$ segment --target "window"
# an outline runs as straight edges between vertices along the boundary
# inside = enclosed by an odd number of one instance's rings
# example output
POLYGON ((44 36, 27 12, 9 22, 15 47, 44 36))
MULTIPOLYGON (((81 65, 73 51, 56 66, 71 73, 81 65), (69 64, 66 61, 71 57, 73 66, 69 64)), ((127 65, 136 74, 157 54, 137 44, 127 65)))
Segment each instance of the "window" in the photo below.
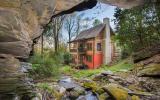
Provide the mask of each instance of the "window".
POLYGON ((92 62, 92 56, 88 55, 87 54, 86 59, 88 62, 92 62))
POLYGON ((92 43, 87 43, 87 50, 92 50, 92 43))
POLYGON ((70 48, 72 49, 76 48, 76 43, 70 43, 70 48))
POLYGON ((101 51, 102 47, 101 49, 101 43, 97 43, 97 51, 101 51))

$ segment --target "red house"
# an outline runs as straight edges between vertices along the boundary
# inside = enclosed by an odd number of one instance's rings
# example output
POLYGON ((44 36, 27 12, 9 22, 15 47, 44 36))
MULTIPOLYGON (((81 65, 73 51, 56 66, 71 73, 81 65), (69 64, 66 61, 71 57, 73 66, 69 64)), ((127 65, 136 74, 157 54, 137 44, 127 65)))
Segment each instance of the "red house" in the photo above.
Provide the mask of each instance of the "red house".
POLYGON ((104 65, 109 64, 114 60, 116 56, 115 49, 115 45, 113 41, 111 40, 111 36, 114 35, 113 32, 110 27, 109 23, 109 19, 107 18, 105 18, 104 21, 104 23, 91 28, 87 30, 81 32, 74 40, 70 42, 70 52, 72 56, 73 59, 72 62, 74 64, 77 66, 84 65, 88 66, 89 69, 95 69, 99 67, 104 64, 104 65))

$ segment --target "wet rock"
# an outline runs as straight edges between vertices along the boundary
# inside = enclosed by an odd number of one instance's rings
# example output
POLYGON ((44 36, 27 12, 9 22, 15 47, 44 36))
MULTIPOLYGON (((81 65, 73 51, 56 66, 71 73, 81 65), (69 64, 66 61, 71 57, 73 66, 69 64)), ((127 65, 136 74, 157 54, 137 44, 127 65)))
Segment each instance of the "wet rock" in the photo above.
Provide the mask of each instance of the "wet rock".
POLYGON ((58 84, 63 87, 68 91, 72 90, 83 91, 84 89, 82 87, 69 77, 64 77, 66 78, 62 78, 59 82, 58 84))
POLYGON ((84 88, 79 85, 79 84, 69 77, 66 76, 62 78, 58 83, 59 86, 64 88, 66 90, 63 95, 62 98, 66 98, 64 99, 68 98, 72 100, 74 100, 78 98, 79 96, 84 94, 85 92, 84 88))
POLYGON ((99 96, 99 100, 111 100, 110 95, 109 97, 108 93, 104 93, 99 96))
POLYGON ((75 100, 86 100, 85 96, 80 96, 75 100))
POLYGON ((85 97, 86 99, 87 100, 98 100, 98 95, 97 94, 90 91, 89 90, 85 97))
POLYGON ((85 91, 88 92, 84 95, 80 96, 75 100, 99 100, 98 97, 98 95, 97 94, 92 92, 93 91, 85 91))
POLYGON ((114 75, 112 71, 108 70, 107 71, 103 71, 101 74, 105 76, 110 75, 114 75))
POLYGON ((83 83, 83 87, 87 89, 91 90, 96 93, 100 94, 104 93, 104 92, 101 86, 99 86, 96 82, 92 81, 93 82, 87 82, 83 83))

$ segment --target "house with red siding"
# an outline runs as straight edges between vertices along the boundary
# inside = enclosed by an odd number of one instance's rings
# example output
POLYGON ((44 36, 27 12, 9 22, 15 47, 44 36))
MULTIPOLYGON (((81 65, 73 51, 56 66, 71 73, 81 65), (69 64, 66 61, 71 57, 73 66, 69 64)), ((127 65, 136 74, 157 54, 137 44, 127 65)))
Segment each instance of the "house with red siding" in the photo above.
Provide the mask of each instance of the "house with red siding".
POLYGON ((98 25, 89 29, 82 31, 74 40, 70 42, 70 52, 72 56, 72 63, 77 66, 85 65, 90 69, 94 69, 98 68, 102 65, 106 65, 112 63, 113 60, 114 62, 114 58, 115 60, 117 55, 116 52, 116 48, 115 44, 111 39, 111 38, 114 34, 109 24, 109 19, 107 18, 105 18, 103 22, 103 24, 98 25))

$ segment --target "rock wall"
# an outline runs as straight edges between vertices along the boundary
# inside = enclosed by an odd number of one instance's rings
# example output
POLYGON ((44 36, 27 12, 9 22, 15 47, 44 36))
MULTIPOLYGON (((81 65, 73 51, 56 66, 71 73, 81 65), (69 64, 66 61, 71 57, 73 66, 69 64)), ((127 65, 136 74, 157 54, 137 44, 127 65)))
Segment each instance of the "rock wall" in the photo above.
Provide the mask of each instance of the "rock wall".
POLYGON ((12 55, 0 54, 0 100, 11 100, 11 98, 13 98, 17 95, 22 97, 25 95, 23 94, 28 95, 34 94, 34 85, 32 83, 33 80, 28 78, 28 74, 27 74, 28 72, 31 68, 31 64, 23 62, 19 62, 19 60, 14 58, 12 55))
POLYGON ((32 40, 39 35, 42 31, 41 26, 43 25, 41 24, 46 24, 48 19, 49 19, 53 11, 54 7, 55 4, 53 0, 44 0, 46 1, 40 0, 11 0, 13 1, 7 0, 1 0, 0 3, 0 24, 1 22, 0 29, 0 44, 1 50, 0 48, 0 53, 7 54, 12 54, 14 57, 19 58, 28 58, 28 57, 30 53, 32 44, 32 40))
POLYGON ((11 100, 16 95, 21 96, 21 98, 28 98, 23 95, 33 92, 33 87, 32 80, 28 78, 28 66, 32 67, 31 66, 30 64, 20 62, 19 59, 23 60, 28 59, 31 51, 32 50, 33 40, 41 34, 43 30, 43 26, 48 23, 48 22, 55 11, 57 13, 65 9, 68 9, 82 1, 78 0, 71 0, 68 2, 69 6, 66 1, 66 0, 17 0, 0 0, 0 53, 0 100, 7 100, 7 99, 11 100), (72 2, 71 5, 69 2, 72 2), (62 3, 63 5, 60 4, 62 3))

